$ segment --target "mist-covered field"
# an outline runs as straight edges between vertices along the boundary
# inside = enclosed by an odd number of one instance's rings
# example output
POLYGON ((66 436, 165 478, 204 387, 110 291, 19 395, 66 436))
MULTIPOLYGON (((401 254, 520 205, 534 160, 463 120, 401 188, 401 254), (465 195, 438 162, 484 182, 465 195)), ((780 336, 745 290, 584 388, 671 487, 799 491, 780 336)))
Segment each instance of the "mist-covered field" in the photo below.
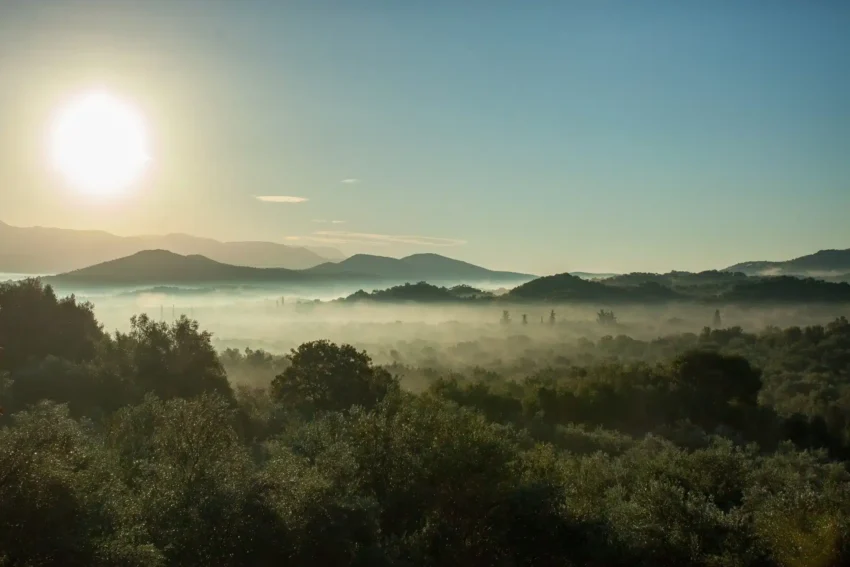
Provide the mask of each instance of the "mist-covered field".
MULTIPOLYGON (((594 341, 602 337, 624 335, 637 339, 647 340, 678 333, 699 333, 703 328, 714 324, 714 307, 679 303, 658 306, 577 304, 516 304, 497 302, 474 305, 345 303, 331 301, 333 297, 325 298, 281 296, 266 292, 213 290, 195 294, 185 290, 178 293, 159 293, 78 295, 78 299, 92 301, 96 315, 107 331, 128 330, 131 316, 145 314, 155 320, 172 321, 184 315, 199 322, 201 328, 213 333, 213 342, 217 348, 262 349, 274 354, 282 354, 307 341, 325 339, 366 349, 378 363, 417 362, 424 347, 444 349, 463 343, 476 342, 490 345, 491 356, 500 357, 521 349, 527 340, 538 346, 562 346, 584 339, 594 341), (600 324, 596 317, 600 309, 613 309, 617 320, 613 325, 600 324), (504 311, 508 311, 510 324, 502 322, 504 311)), ((723 327, 741 327, 744 331, 755 332, 771 326, 780 327, 826 324, 837 316, 850 314, 850 306, 783 305, 775 307, 751 307, 731 306, 720 309, 723 327)))

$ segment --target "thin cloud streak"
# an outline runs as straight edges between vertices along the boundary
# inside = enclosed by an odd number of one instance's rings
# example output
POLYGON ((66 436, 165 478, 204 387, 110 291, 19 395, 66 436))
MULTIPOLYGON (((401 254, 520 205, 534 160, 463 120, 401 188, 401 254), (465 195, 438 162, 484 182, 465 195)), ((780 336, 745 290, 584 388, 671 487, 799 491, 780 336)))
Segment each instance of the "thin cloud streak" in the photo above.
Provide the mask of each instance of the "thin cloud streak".
POLYGON ((382 242, 371 242, 353 241, 348 239, 316 236, 287 236, 284 240, 296 242, 315 242, 327 244, 362 244, 378 246, 388 246, 390 243, 382 242))
POLYGON ((356 184, 360 183, 360 180, 356 178, 348 178, 341 180, 341 183, 346 184, 356 184))
POLYGON ((293 196, 269 195, 265 196, 255 196, 255 200, 256 199, 263 202, 280 203, 300 203, 308 201, 309 199, 303 197, 293 196))
POLYGON ((367 243, 371 244, 380 242, 385 243, 418 245, 425 246, 442 246, 449 247, 467 244, 465 240, 435 237, 408 235, 393 235, 336 231, 316 231, 314 234, 321 237, 338 238, 348 240, 352 242, 367 243))
POLYGON ((347 221, 341 220, 335 220, 317 219, 313 219, 313 221, 311 222, 317 223, 328 224, 326 223, 335 224, 342 224, 346 222, 347 221))

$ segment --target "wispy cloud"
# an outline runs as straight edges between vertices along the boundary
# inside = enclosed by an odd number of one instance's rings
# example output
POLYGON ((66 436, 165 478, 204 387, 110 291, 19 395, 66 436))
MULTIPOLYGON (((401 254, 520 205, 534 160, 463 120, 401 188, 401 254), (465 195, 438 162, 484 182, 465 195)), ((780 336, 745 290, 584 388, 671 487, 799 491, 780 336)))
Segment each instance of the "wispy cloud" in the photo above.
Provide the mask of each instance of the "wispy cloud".
POLYGON ((315 223, 330 224, 342 224, 346 222, 347 221, 341 220, 335 220, 317 219, 313 219, 314 224, 315 223))
POLYGON ((347 244, 352 241, 340 238, 336 238, 315 236, 289 236, 284 239, 288 241, 309 243, 310 242, 317 242, 327 244, 347 244))
POLYGON ((410 235, 394 235, 367 233, 336 231, 317 231, 313 234, 324 238, 336 238, 363 244, 376 244, 380 243, 389 244, 405 244, 427 246, 444 246, 448 247, 466 244, 466 241, 457 239, 410 235))
POLYGON ((308 199, 303 197, 295 196, 271 195, 267 195, 265 196, 255 196, 256 199, 263 202, 280 203, 300 203, 308 201, 308 199))
POLYGON ((346 184, 353 185, 351 184, 356 184, 360 183, 360 180, 356 178, 348 178, 341 180, 341 183, 346 184))

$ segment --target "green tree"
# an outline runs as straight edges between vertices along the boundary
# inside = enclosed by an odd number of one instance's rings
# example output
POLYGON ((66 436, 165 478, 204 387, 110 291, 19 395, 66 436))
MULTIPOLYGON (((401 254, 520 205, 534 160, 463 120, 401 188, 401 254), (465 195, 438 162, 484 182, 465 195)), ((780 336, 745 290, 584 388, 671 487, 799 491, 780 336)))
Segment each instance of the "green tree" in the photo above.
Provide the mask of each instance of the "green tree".
POLYGON ((743 425, 741 420, 749 410, 756 407, 758 395, 762 385, 761 372, 750 365, 749 361, 740 356, 722 354, 712 351, 692 351, 678 357, 673 363, 671 377, 675 391, 674 395, 682 416, 702 425, 711 428, 722 423, 739 426, 743 425))
POLYGON ((211 333, 200 331, 197 322, 182 316, 171 324, 152 320, 145 314, 131 317, 131 328, 129 333, 118 333, 104 345, 99 357, 97 371, 106 374, 105 381, 110 379, 123 382, 132 389, 135 400, 140 400, 145 393, 152 392, 161 398, 192 397, 207 392, 215 392, 233 401, 233 393, 220 360, 211 343, 211 333))
POLYGON ((164 555, 170 565, 238 565, 249 559, 254 549, 255 509, 250 508, 253 496, 252 463, 234 428, 234 413, 228 400, 214 394, 204 394, 193 399, 179 398, 163 401, 149 395, 141 404, 121 410, 107 424, 106 446, 116 460, 119 477, 134 499, 134 522, 145 538, 150 540, 164 555))
POLYGON ((374 366, 365 351, 358 351, 349 344, 338 345, 325 340, 303 343, 289 355, 290 365, 273 380, 271 387, 273 397, 288 406, 308 411, 344 411, 355 405, 371 409, 391 391, 397 389, 398 383, 385 369, 374 366))
POLYGON ((0 370, 14 371, 29 363, 38 362, 47 356, 52 355, 73 362, 87 361, 94 357, 97 344, 103 335, 101 327, 96 320, 91 303, 78 303, 73 296, 58 300, 51 286, 44 286, 39 279, 30 279, 17 282, 0 284, 0 370))

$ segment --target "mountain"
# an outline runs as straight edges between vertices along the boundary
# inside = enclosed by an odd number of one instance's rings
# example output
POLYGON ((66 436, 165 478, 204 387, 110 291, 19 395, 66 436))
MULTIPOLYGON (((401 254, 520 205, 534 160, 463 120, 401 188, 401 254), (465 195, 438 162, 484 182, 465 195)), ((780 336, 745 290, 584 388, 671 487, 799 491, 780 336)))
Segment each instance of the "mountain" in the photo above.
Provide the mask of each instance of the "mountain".
POLYGON ((326 263, 306 270, 311 273, 332 274, 353 274, 372 275, 387 279, 402 281, 454 281, 477 282, 524 282, 533 279, 533 275, 511 272, 495 271, 436 254, 426 253, 411 255, 400 259, 366 254, 357 254, 337 263, 326 263))
POLYGON ((832 249, 828 250, 822 250, 812 254, 785 261, 754 261, 741 263, 728 267, 725 271, 740 272, 750 275, 838 275, 850 272, 850 249, 840 250, 832 249))
POLYGON ((246 282, 291 282, 305 279, 304 272, 282 268, 260 268, 230 265, 218 262, 200 255, 181 255, 165 250, 145 250, 135 254, 55 276, 44 278, 46 283, 58 283, 64 285, 86 285, 109 286, 246 282))
POLYGON ((49 274, 61 273, 128 256, 141 251, 160 249, 183 255, 202 255, 221 263, 264 268, 276 267, 294 269, 303 269, 315 266, 330 260, 344 260, 342 253, 332 248, 310 248, 289 246, 270 242, 224 242, 182 234, 123 237, 101 231, 85 231, 39 227, 16 227, 0 222, 0 272, 12 273, 49 274))
POLYGON ((45 278, 45 282, 56 285, 89 287, 194 284, 330 284, 341 283, 362 285, 402 283, 421 280, 440 281, 472 280, 477 281, 524 281, 534 277, 508 272, 495 272, 466 263, 435 255, 421 254, 408 257, 401 260, 376 256, 358 255, 336 264, 325 263, 310 269, 296 270, 281 268, 259 268, 222 263, 201 255, 182 255, 166 250, 145 250, 125 257, 96 264, 92 266, 45 278))

